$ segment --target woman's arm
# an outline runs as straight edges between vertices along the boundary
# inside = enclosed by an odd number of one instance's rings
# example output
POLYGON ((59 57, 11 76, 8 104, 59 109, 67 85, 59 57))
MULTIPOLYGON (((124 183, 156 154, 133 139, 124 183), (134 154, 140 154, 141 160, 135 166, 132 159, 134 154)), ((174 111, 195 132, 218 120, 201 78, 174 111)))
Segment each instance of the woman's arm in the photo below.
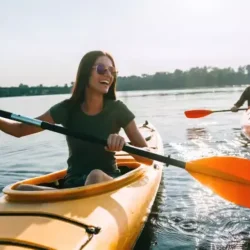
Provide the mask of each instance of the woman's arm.
MULTIPOLYGON (((148 146, 146 142, 136 125, 135 121, 133 119, 124 129, 125 132, 131 142, 132 145, 138 147, 143 147, 141 148, 148 147, 148 146)), ((135 159, 135 160, 139 162, 148 165, 150 165, 154 162, 151 159, 136 155, 132 154, 131 154, 135 159)))
MULTIPOLYGON (((18 138, 28 135, 32 134, 37 133, 44 130, 42 128, 26 124, 19 122, 9 120, 4 118, 0 118, 0 130, 8 134, 18 138)), ((36 119, 37 119, 48 122, 54 124, 54 122, 49 112, 50 111, 48 111, 43 114, 37 117, 36 119)))
POLYGON ((248 98, 248 97, 250 94, 250 89, 248 86, 243 92, 240 97, 238 101, 233 105, 238 108, 241 107, 248 98))

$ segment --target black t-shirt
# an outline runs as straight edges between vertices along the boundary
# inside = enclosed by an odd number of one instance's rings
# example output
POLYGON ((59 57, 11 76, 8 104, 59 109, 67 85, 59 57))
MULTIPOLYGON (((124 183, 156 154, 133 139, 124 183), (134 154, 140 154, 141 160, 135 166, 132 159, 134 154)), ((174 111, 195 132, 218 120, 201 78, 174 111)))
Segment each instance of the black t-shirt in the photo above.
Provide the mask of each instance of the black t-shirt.
MULTIPOLYGON (((119 132, 121 128, 125 128, 128 124, 131 121, 135 118, 134 114, 130 111, 124 103, 118 100, 105 100, 103 110, 96 115, 87 115, 81 110, 80 105, 71 110, 69 115, 69 103, 67 99, 50 108, 50 113, 55 123, 60 124, 76 132, 94 136, 103 139, 107 139, 110 134, 117 133, 119 132)), ((94 169, 100 169, 107 173, 114 171, 117 167, 114 155, 116 153, 105 150, 104 146, 98 144, 85 141, 68 136, 66 137, 69 150, 68 165, 68 169, 66 178, 89 174, 90 171, 94 169)))

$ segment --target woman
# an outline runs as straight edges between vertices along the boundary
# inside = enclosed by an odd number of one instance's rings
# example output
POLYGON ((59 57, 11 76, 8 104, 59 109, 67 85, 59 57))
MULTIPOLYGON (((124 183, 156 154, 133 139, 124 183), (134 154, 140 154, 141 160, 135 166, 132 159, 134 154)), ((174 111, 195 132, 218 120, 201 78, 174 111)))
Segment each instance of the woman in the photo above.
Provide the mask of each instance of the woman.
MULTIPOLYGON (((71 130, 84 133, 102 138, 107 138, 107 147, 105 147, 66 136, 69 150, 68 167, 64 182, 64 188, 68 188, 97 183, 109 180, 120 175, 115 160, 114 151, 121 151, 126 141, 118 133, 122 127, 133 145, 139 147, 147 147, 146 142, 138 130, 134 120, 135 116, 121 101, 116 100, 116 85, 117 73, 112 56, 107 53, 100 51, 91 51, 84 56, 80 63, 77 74, 71 97, 53 106, 47 112, 36 118, 54 124, 61 124, 71 130)), ((17 122, 11 122, 5 119, 0 119, 0 130, 16 137, 22 137, 42 131, 42 129, 37 127, 17 122)), ((18 190, 40 190, 40 187, 29 185, 19 185, 18 190)), ((150 165, 153 161, 137 156, 132 156, 138 161, 150 165)))

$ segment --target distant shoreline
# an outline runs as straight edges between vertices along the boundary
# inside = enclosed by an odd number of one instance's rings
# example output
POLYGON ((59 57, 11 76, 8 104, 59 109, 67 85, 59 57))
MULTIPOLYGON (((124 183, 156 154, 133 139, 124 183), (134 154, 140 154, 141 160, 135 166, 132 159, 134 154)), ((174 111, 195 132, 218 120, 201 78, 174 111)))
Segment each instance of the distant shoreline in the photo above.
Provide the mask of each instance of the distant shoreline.
MULTIPOLYGON (((17 95, 1 95, 1 89, 4 89, 0 87, 0 98, 12 97, 16 97, 35 96, 40 96, 53 95, 70 94, 71 92, 71 88, 70 88, 67 90, 63 89, 63 90, 59 87, 55 87, 59 89, 59 91, 57 92, 55 91, 49 92, 48 88, 56 88, 54 87, 46 87, 39 89, 39 93, 38 91, 34 93, 33 91, 31 92, 24 93, 17 95)), ((235 87, 244 87, 248 85, 232 85, 234 86, 228 85, 224 85, 226 86, 213 86, 193 87, 178 88, 164 89, 143 89, 123 90, 118 90, 116 91, 121 92, 132 91, 130 92, 139 91, 158 91, 177 90, 193 89, 196 90, 201 89, 212 88, 216 89, 230 87, 234 88, 235 87)), ((10 89, 17 88, 17 89, 20 87, 11 87, 5 89, 10 89)), ((30 87, 32 90, 36 88, 37 87, 30 87)))
MULTIPOLYGON (((250 84, 250 64, 245 66, 240 66, 236 72, 232 67, 221 69, 214 67, 192 68, 187 71, 183 71, 176 69, 173 73, 165 72, 158 72, 153 75, 143 74, 140 76, 117 77, 117 91, 127 91, 162 90, 185 89, 210 88, 231 87, 235 87, 250 84)), ((70 94, 74 81, 69 84, 65 84, 64 86, 44 86, 41 84, 38 86, 29 86, 22 83, 17 87, 0 87, 0 97, 30 96, 50 95, 61 94, 70 94)))

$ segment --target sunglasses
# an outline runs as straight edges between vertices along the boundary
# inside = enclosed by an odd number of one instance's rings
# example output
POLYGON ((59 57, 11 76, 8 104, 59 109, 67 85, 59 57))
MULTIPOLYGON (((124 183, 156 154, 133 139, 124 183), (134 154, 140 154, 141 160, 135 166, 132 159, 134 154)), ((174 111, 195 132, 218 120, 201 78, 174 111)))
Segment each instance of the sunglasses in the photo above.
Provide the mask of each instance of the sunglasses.
POLYGON ((96 69, 96 72, 100 75, 104 75, 108 70, 109 72, 113 77, 117 76, 117 72, 118 73, 114 67, 112 66, 107 67, 103 64, 100 63, 92 67, 96 69))

